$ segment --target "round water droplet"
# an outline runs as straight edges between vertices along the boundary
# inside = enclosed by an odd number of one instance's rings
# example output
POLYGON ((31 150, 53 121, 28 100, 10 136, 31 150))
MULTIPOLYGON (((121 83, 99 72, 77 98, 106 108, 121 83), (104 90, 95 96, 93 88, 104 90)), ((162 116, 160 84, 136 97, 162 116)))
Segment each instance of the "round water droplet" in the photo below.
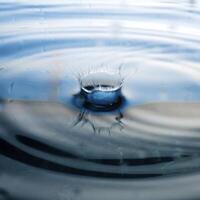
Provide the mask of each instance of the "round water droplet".
POLYGON ((100 110, 104 111, 118 107, 121 104, 122 98, 121 90, 123 81, 119 74, 112 74, 104 72, 100 72, 98 73, 92 73, 82 78, 81 83, 81 95, 84 96, 85 102, 85 106, 91 109, 96 110, 100 110))

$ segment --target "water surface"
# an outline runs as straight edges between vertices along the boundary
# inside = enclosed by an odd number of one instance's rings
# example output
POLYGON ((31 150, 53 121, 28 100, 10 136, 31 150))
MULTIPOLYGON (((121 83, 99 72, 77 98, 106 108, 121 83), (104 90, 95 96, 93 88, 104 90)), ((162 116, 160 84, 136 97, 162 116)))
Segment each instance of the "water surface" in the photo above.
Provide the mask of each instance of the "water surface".
POLYGON ((107 1, 99 0, 91 1, 87 0, 79 1, 74 0, 32 1, 25 0, 5 1, 0 0, 0 184, 0 199, 7 200, 86 200, 90 199, 101 200, 119 199, 128 200, 132 199, 143 200, 191 200, 200 198, 199 186, 200 182, 200 71, 200 2, 196 0, 185 1, 143 0, 138 2, 129 0, 124 1, 116 0, 107 1), (81 98, 76 98, 80 93, 80 83, 79 79, 88 74, 102 72, 119 74, 119 68, 123 81, 122 89, 123 103, 114 109, 97 111, 83 106, 81 98))

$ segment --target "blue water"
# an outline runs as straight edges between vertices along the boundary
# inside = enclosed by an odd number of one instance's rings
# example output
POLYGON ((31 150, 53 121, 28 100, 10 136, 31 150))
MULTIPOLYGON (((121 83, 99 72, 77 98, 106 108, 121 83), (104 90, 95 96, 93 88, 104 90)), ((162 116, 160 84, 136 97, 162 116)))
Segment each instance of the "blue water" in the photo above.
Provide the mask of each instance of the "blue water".
MULTIPOLYGON (((0 0, 0 200, 91 200, 133 200, 191 200, 200 198, 199 186, 200 182, 200 74, 200 0, 190 0, 172 1, 156 0, 125 1, 115 0, 108 1, 98 0, 62 0, 42 1, 14 0, 4 1, 0 0), (80 95, 81 91, 80 79, 93 73, 97 74, 106 73, 118 76, 119 70, 124 83, 120 87, 120 96, 123 100, 123 105, 119 104, 113 109, 100 109, 100 113, 91 106, 85 106, 85 97, 80 95)), ((105 98, 98 94, 96 101, 102 106, 102 101, 112 103, 109 93, 105 93, 105 98)), ((100 77, 98 81, 102 80, 113 84, 112 78, 100 77)))

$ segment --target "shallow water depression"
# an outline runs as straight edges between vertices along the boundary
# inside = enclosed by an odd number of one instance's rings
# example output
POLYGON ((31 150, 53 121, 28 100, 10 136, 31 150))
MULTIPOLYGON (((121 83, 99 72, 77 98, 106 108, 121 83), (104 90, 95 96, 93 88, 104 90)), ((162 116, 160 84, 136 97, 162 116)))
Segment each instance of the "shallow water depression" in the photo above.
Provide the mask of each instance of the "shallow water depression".
POLYGON ((6 0, 0 0, 0 200, 133 200, 196 200, 200 198, 200 35, 200 0, 194 0, 148 0, 132 1, 112 0, 108 1, 100 0, 54 0, 50 1, 6 0))

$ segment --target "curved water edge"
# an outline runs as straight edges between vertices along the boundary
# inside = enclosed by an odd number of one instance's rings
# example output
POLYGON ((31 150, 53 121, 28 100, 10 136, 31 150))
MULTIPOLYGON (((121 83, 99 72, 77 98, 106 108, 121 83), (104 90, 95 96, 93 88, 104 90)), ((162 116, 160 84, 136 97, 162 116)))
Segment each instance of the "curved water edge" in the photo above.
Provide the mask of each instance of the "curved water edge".
POLYGON ((199 46, 200 40, 199 22, 200 18, 200 1, 196 0, 184 1, 165 1, 155 0, 135 2, 131 1, 53 1, 32 1, 21 0, 4 2, 0 0, 0 155, 1 170, 0 177, 0 199, 41 199, 59 200, 70 199, 123 199, 154 200, 171 199, 176 200, 183 199, 190 200, 199 198, 200 194, 198 186, 200 181, 199 169, 200 165, 199 145, 200 115, 200 75, 199 61, 200 50, 199 46), (106 78, 109 74, 116 78, 106 78))

